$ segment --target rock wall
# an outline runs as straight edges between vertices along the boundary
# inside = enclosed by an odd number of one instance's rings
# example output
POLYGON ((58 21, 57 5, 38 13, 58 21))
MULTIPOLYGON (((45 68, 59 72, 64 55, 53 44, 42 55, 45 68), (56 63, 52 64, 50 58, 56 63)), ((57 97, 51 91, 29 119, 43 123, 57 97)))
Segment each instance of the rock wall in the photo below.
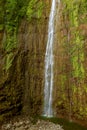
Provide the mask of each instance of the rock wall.
MULTIPOLYGON (((87 102, 86 98, 87 94, 86 89, 87 88, 85 82, 87 80, 86 77, 86 71, 83 73, 85 73, 85 76, 83 77, 80 78, 81 74, 81 72, 78 77, 76 74, 76 68, 72 67, 76 64, 78 65, 82 64, 83 68, 84 71, 84 69, 86 70, 86 66, 85 65, 87 57, 85 52, 83 52, 84 48, 86 49, 84 45, 87 43, 85 35, 86 35, 85 30, 86 32, 86 27, 85 25, 79 24, 79 27, 77 28, 71 27, 70 23, 69 14, 63 14, 64 9, 63 2, 62 4, 61 2, 59 14, 58 11, 58 9, 56 13, 55 24, 54 45, 54 83, 53 98, 53 102, 54 114, 58 116, 62 116, 67 118, 70 120, 87 120, 87 109, 86 111, 87 106, 87 102), (76 32, 80 32, 80 37, 84 37, 84 39, 82 47, 80 47, 81 41, 79 41, 78 46, 76 46, 77 42, 76 41, 72 42, 74 38, 73 36, 76 32), (82 55, 84 55, 83 61, 81 61, 81 55, 79 54, 83 53, 82 55), (74 63, 72 62, 74 56, 75 60, 77 56, 78 61, 74 61, 74 63), (77 47, 73 49, 73 44, 77 47), (82 25, 83 27, 82 29, 81 30, 82 25), (84 25, 85 27, 84 29, 84 25), (84 31, 84 35, 83 33, 84 31), (84 107, 85 105, 85 109, 84 107), (76 63, 77 62, 79 63, 76 63), (85 91, 85 94, 84 92, 85 91)), ((78 69, 79 71, 79 68, 78 69)))
MULTIPOLYGON (((1 59, 0 72, 1 70, 0 77, 0 120, 1 122, 4 118, 8 117, 8 118, 14 115, 20 114, 21 112, 25 114, 31 114, 29 115, 36 114, 34 115, 43 113, 42 112, 43 104, 43 99, 44 75, 44 59, 46 47, 47 37, 48 24, 48 20, 51 2, 46 0, 45 5, 42 17, 38 20, 39 19, 34 18, 30 21, 27 21, 27 19, 23 19, 20 24, 17 37, 18 45, 18 49, 11 50, 14 55, 13 62, 12 60, 12 65, 8 71, 4 70, 5 58, 7 54, 7 52, 5 55, 4 51, 0 45, 0 48, 2 52, 0 52, 2 57, 0 57, 1 59)), ((0 43, 2 46, 4 38, 3 34, 5 34, 4 30, 3 33, 1 31, 0 38, 0 43)))
MULTIPOLYGON (((43 110, 44 88, 44 61, 46 48, 48 29, 48 22, 51 3, 51 1, 50 0, 46 0, 44 9, 42 17, 38 20, 39 19, 34 18, 30 21, 28 21, 25 17, 20 23, 20 25, 18 31, 17 40, 19 44, 17 49, 12 50, 14 55, 14 58, 11 66, 8 72, 7 73, 3 67, 5 63, 5 59, 6 55, 7 55, 2 48, 2 44, 5 39, 5 32, 4 30, 0 32, 0 120, 4 119, 4 117, 8 117, 22 113, 32 115, 38 114, 41 115, 43 110)), ((83 87, 83 83, 81 83, 81 85, 77 83, 78 79, 75 77, 71 77, 72 65, 70 60, 70 56, 68 52, 69 52, 71 46, 66 46, 68 45, 64 43, 68 43, 70 39, 68 39, 69 26, 69 21, 67 16, 63 14, 63 11, 64 7, 61 2, 60 10, 58 14, 58 8, 57 10, 55 18, 55 24, 54 45, 54 82, 53 99, 53 103, 54 115, 58 116, 61 115, 68 118, 69 119, 73 118, 78 119, 87 120, 87 102, 86 98, 87 94, 87 89, 83 87), (76 85, 78 89, 73 89, 76 85), (80 89, 83 89, 82 93, 80 93, 80 89), (73 82, 74 83, 74 87, 72 89, 72 87, 73 82)), ((80 30, 83 29, 81 25, 80 30)), ((85 42, 87 41, 86 39, 85 42)), ((86 52, 86 47, 85 50, 86 52)), ((85 58, 86 60, 86 55, 85 58)))

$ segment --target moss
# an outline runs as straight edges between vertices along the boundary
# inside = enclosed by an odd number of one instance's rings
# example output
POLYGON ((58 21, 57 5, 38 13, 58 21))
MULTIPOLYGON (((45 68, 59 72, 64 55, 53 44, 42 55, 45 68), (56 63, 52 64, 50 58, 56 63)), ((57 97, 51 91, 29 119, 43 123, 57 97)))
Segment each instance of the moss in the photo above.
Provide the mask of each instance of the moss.
POLYGON ((26 13, 28 19, 30 22, 32 18, 35 19, 33 18, 40 19, 41 18, 43 9, 43 5, 44 5, 42 1, 39 1, 39 2, 36 0, 32 1, 34 0, 31 0, 28 4, 27 10, 26 13))
POLYGON ((0 30, 1 32, 4 28, 3 24, 0 24, 0 30))
MULTIPOLYGON (((15 50, 13 49, 18 49, 18 44, 17 37, 18 31, 20 24, 20 23, 23 18, 25 19, 26 17, 28 21, 30 21, 35 18, 37 19, 37 20, 41 18, 43 9, 44 2, 42 2, 42 0, 38 2, 37 0, 32 0, 28 1, 28 0, 23 1, 23 0, 20 2, 20 0, 16 1, 18 0, 12 0, 14 1, 9 0, 3 1, 1 0, 0 3, 2 5, 4 5, 4 10, 1 5, 0 7, 0 11, 2 12, 0 17, 1 21, 0 26, 0 31, 2 31, 4 29, 6 32, 6 38, 3 44, 3 49, 4 49, 6 53, 10 53, 10 51, 14 55, 13 51, 15 50)), ((9 59, 7 63, 6 63, 4 68, 6 68, 6 72, 11 67, 13 58, 9 58, 9 57, 11 54, 7 55, 6 54, 6 58, 5 60, 9 59)))

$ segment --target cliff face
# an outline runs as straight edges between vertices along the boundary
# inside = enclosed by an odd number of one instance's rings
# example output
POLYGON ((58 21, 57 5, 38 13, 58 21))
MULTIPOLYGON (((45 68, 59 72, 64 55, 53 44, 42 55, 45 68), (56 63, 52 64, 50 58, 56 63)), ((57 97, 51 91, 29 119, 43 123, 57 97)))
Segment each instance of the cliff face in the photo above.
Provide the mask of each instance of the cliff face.
MULTIPOLYGON (((33 114, 41 114, 42 112, 43 103, 43 99, 44 75, 44 59, 46 47, 47 38, 48 24, 49 14, 51 2, 47 1, 44 3, 47 8, 44 7, 43 15, 41 16, 39 20, 38 19, 37 17, 31 19, 31 21, 27 21, 26 17, 22 19, 20 23, 17 35, 17 38, 18 46, 15 50, 15 48, 8 52, 4 51, 5 50, 1 47, 1 55, 0 60, 1 58, 0 71, 1 71, 0 76, 1 77, 0 82, 0 114, 1 120, 5 117, 7 117, 18 114, 21 112, 32 115, 33 114), (11 53, 13 53, 13 59, 11 65, 11 66, 7 71, 6 68, 5 69, 7 59, 4 59, 11 53)), ((6 40, 6 33, 3 29, 3 32, 0 33, 0 46, 1 44, 2 46, 3 41, 6 40)))
MULTIPOLYGON (((40 18, 32 17, 30 21, 23 17, 23 18, 20 22, 17 34, 17 39, 16 39, 18 43, 17 48, 13 48, 12 50, 8 51, 3 49, 3 42, 6 41, 7 32, 3 29, 0 33, 0 121, 5 117, 7 117, 18 114, 23 113, 32 115, 33 114, 41 114, 43 110, 44 88, 44 61, 46 48, 48 29, 48 22, 51 3, 49 0, 46 0, 45 5, 43 8, 42 14, 40 18), (11 62, 11 67, 10 65, 11 62)), ((86 98, 87 94, 86 80, 86 48, 79 44, 78 46, 78 41, 80 42, 80 34, 84 38, 83 41, 85 45, 87 41, 86 36, 86 28, 82 27, 87 25, 81 24, 77 27, 70 27, 71 23, 68 15, 66 11, 64 12, 65 7, 62 2, 59 13, 57 8, 55 19, 55 23, 54 46, 54 77, 53 100, 53 105, 54 111, 56 116, 60 114, 65 116, 69 118, 81 119, 86 120, 87 118, 87 102, 86 98), (73 33, 76 32, 77 38, 76 38, 73 33), (80 30, 81 34, 78 33, 80 30), (80 76, 77 75, 82 75, 80 76)), ((15 33, 15 29, 14 30, 15 33)))
POLYGON ((83 48, 87 49, 86 48, 85 46, 87 42, 86 33, 86 27, 87 25, 83 22, 78 20, 78 18, 82 17, 83 14, 78 13, 77 15, 76 12, 78 12, 77 6, 75 8, 75 12, 74 12, 73 8, 71 14, 69 11, 70 7, 68 7, 68 5, 64 8, 64 6, 62 2, 59 13, 59 17, 57 13, 58 11, 58 9, 56 13, 55 24, 54 45, 54 78, 53 103, 54 110, 56 115, 62 115, 66 117, 71 120, 72 119, 76 119, 87 120, 87 109, 86 111, 87 106, 87 102, 86 98, 87 94, 86 89, 87 88, 86 83, 86 65, 85 67, 86 61, 86 53, 83 48), (68 9, 68 13, 67 10, 65 14, 65 8, 68 9), (84 27, 85 25, 85 29, 84 27))

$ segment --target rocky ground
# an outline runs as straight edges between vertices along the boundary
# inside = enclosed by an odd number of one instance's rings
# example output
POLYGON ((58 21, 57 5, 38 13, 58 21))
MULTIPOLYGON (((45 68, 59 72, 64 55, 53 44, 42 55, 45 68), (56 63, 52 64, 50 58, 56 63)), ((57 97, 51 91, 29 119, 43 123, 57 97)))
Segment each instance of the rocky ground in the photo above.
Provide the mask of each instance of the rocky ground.
POLYGON ((28 119, 21 119, 19 120, 11 121, 8 123, 3 124, 1 130, 65 130, 62 128, 63 127, 58 124, 55 124, 51 122, 47 121, 39 120, 38 119, 36 123, 34 123, 28 119))

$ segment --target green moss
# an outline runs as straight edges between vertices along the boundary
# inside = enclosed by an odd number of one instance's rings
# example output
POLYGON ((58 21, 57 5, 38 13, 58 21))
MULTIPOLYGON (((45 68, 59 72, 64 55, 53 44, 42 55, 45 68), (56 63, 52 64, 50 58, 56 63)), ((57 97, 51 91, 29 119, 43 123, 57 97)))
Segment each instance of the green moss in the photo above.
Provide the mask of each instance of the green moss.
POLYGON ((0 31, 2 31, 4 27, 3 24, 0 24, 0 31))
MULTIPOLYGON (((43 4, 44 2, 36 0, 24 0, 26 1, 21 0, 21 3, 20 0, 9 0, 3 1, 1 0, 0 3, 2 5, 4 5, 4 10, 1 5, 0 8, 0 12, 2 12, 0 18, 1 22, 0 20, 0 29, 2 32, 3 28, 5 28, 6 34, 6 39, 3 44, 3 49, 4 49, 6 53, 13 53, 14 56, 13 50, 18 48, 18 43, 17 38, 18 30, 20 23, 23 18, 27 18, 29 22, 30 21, 34 18, 39 19, 40 19, 42 15, 43 8, 43 4)), ((12 59, 14 58, 8 58, 13 54, 8 54, 10 55, 6 55, 6 57, 5 61, 7 61, 4 68, 6 68, 6 70, 10 70, 8 69, 10 68, 12 64, 12 59)))
POLYGON ((33 18, 37 19, 41 18, 43 9, 43 5, 44 5, 42 1, 35 0, 31 0, 28 4, 27 10, 26 13, 27 17, 29 21, 33 18))

